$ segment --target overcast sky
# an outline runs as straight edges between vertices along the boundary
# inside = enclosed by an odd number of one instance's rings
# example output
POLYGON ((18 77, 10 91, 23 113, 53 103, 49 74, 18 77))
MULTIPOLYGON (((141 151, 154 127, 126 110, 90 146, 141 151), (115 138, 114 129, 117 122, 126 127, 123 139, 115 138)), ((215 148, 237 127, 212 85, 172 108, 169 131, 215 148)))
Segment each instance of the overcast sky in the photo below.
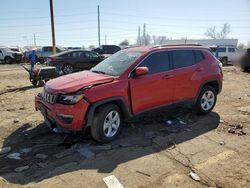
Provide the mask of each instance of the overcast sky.
MULTIPOLYGON (((189 39, 205 38, 204 33, 207 27, 214 25, 219 29, 225 23, 231 24, 231 32, 228 38, 238 38, 240 43, 247 43, 250 39, 250 0, 208 0, 204 1, 200 0, 54 0, 55 29, 56 31, 56 43, 61 46, 83 46, 98 45, 97 30, 97 5, 100 5, 101 27, 101 43, 105 44, 105 35, 107 35, 107 44, 117 44, 127 38, 131 43, 135 43, 138 32, 138 26, 146 22, 147 33, 151 35, 163 35, 169 38, 176 39, 186 37, 189 39)), ((1 0, 0 29, 0 45, 21 45, 34 45, 33 36, 35 32, 37 45, 51 45, 51 34, 49 4, 49 0, 1 0)))

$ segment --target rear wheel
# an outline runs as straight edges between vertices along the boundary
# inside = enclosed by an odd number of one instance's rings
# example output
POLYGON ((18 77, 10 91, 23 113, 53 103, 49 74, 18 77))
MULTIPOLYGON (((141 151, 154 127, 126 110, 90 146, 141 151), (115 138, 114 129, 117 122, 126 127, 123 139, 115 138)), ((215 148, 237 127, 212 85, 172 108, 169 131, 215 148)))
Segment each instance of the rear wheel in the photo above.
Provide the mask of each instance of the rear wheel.
POLYGON ((107 143, 105 142, 109 142, 115 139, 119 133, 121 129, 122 125, 122 119, 121 112, 119 107, 113 104, 109 104, 100 107, 95 114, 93 121, 93 123, 91 126, 91 134, 94 139, 100 142, 107 143))
POLYGON ((216 103, 217 97, 217 93, 213 87, 209 86, 204 86, 201 91, 196 102, 195 107, 199 115, 200 114, 206 114, 211 112, 214 107, 216 103))
POLYGON ((6 59, 5 60, 4 59, 5 63, 10 64, 12 63, 12 58, 8 56, 4 58, 6 59))
POLYGON ((74 69, 72 65, 68 64, 65 64, 62 68, 62 70, 64 74, 68 74, 73 73, 74 69))

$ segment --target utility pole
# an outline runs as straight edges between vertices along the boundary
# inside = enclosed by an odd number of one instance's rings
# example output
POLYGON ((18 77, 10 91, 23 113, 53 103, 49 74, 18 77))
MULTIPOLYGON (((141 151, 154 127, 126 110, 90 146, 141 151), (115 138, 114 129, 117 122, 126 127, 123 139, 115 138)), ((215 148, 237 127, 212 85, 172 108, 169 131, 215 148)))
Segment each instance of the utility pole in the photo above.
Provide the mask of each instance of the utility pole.
POLYGON ((34 40, 34 46, 36 46, 36 37, 35 33, 33 34, 34 40))
POLYGON ((147 42, 146 39, 147 41, 146 36, 146 24, 144 22, 143 29, 143 45, 146 46, 147 46, 147 42))
POLYGON ((56 48, 55 35, 54 20, 53 5, 53 0, 50 0, 50 9, 51 23, 51 28, 52 36, 52 40, 53 54, 56 54, 56 48))
POLYGON ((141 46, 141 27, 139 25, 138 30, 138 41, 137 41, 139 46, 141 46))
POLYGON ((107 45, 107 35, 105 35, 105 45, 107 45))
POLYGON ((100 17, 99 8, 99 4, 98 6, 98 42, 99 48, 101 46, 100 41, 100 17))

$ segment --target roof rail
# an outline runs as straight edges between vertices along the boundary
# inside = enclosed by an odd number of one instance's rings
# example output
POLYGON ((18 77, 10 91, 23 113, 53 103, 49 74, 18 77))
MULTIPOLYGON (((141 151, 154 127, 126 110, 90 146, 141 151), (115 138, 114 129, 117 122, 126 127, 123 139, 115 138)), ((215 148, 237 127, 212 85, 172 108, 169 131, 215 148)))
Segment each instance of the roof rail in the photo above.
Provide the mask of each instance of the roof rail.
POLYGON ((156 45, 151 48, 151 49, 161 47, 175 46, 204 46, 200 44, 168 44, 170 45, 164 44, 166 45, 156 45))

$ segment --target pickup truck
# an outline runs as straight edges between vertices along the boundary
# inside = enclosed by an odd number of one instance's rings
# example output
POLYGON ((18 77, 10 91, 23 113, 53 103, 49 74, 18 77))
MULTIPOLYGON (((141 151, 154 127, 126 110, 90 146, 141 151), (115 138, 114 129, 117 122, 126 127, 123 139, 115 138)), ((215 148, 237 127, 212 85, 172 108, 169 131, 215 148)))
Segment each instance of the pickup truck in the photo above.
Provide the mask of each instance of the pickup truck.
MULTIPOLYGON (((44 63, 49 56, 53 55, 53 53, 52 46, 42 46, 44 47, 40 47, 36 49, 36 61, 42 63, 44 63)), ((31 59, 31 56, 32 50, 28 51, 27 50, 24 54, 27 59, 31 59)), ((56 47, 56 53, 59 53, 65 50, 61 49, 63 48, 58 47, 56 47)))
POLYGON ((21 63, 20 62, 22 61, 23 55, 21 52, 12 51, 12 50, 6 47, 0 47, 0 61, 4 61, 4 62, 9 64, 15 62, 21 63))

